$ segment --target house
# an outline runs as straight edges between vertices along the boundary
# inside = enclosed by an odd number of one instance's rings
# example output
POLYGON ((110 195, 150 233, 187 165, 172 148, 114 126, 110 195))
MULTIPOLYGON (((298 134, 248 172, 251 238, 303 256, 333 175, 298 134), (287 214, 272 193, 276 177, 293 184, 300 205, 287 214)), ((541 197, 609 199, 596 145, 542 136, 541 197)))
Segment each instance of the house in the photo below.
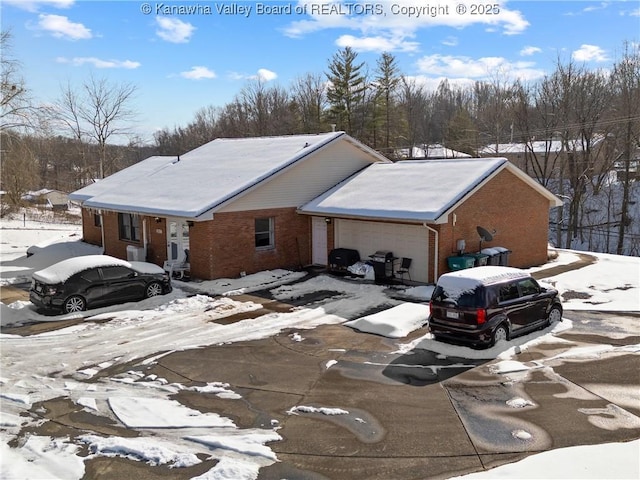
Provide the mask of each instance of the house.
POLYGON ((297 213, 298 208, 354 173, 376 162, 389 162, 386 158, 342 132, 324 134, 232 139, 217 139, 178 157, 156 156, 140 162, 73 193, 70 197, 82 204, 84 240, 103 247, 106 254, 122 258, 144 259, 162 266, 165 261, 180 260, 188 249, 191 276, 203 279, 229 277, 270 269, 299 267, 310 263, 311 229, 309 217, 297 213))
MULTIPOLYGON (((411 278, 423 282, 435 282, 440 274, 448 271, 447 257, 458 254, 462 244, 466 253, 480 252, 481 247, 501 246, 511 251, 510 266, 527 267, 544 263, 547 259, 549 208, 562 205, 562 201, 504 158, 480 159, 417 160, 374 164, 344 181, 300 208, 298 213, 330 219, 332 227, 328 233, 328 248, 351 248, 369 254, 381 250, 392 250, 394 257, 412 257, 411 278), (492 242, 481 242, 477 226, 494 233, 492 242)), ((313 223, 314 228, 320 228, 321 222, 313 223)), ((319 264, 322 260, 314 255, 314 260, 319 264)), ((322 234, 314 231, 314 239, 322 234)))
POLYGON ((69 202, 69 195, 68 193, 53 189, 43 189, 33 192, 29 192, 22 196, 22 199, 31 203, 44 205, 48 208, 55 210, 67 210, 69 202))
MULTIPOLYGON (((570 158, 579 159, 584 158, 586 143, 583 139, 578 138, 564 142, 558 139, 538 140, 522 143, 505 143, 491 144, 481 148, 478 152, 479 157, 493 157, 498 156, 505 157, 516 166, 532 176, 543 174, 547 178, 558 177, 562 168, 567 164, 570 158)), ((607 158, 611 153, 612 144, 606 141, 606 136, 598 134, 593 136, 589 145, 590 151, 589 157, 590 168, 601 168, 606 164, 607 158)))
POLYGON ((394 150, 393 154, 394 158, 401 160, 410 159, 435 159, 458 158, 470 158, 471 155, 448 148, 440 144, 424 144, 419 146, 414 146, 410 148, 403 148, 394 150))
POLYGON ((411 279, 430 283, 447 270, 446 258, 456 252, 463 239, 469 252, 479 249, 478 225, 496 233, 493 242, 485 242, 485 246, 503 246, 512 251, 510 265, 525 267, 546 262, 549 208, 562 202, 504 158, 437 160, 411 160, 394 163, 341 131, 322 134, 232 139, 217 139, 179 157, 152 157, 71 194, 71 198, 82 203, 84 241, 104 246, 105 253, 122 258, 143 259, 162 265, 165 261, 178 259, 188 250, 192 276, 202 279, 229 277, 275 268, 296 268, 312 264, 327 265, 329 252, 336 248, 357 249, 363 258, 379 250, 391 250, 396 257, 412 257, 411 279))

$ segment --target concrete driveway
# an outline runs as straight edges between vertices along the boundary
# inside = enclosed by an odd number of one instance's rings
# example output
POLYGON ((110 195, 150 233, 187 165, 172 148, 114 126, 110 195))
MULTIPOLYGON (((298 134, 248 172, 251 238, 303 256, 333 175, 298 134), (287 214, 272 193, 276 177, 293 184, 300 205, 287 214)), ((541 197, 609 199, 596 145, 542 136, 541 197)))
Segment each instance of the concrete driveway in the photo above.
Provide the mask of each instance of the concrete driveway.
MULTIPOLYGON (((239 401, 181 391, 173 397, 188 407, 229 417, 240 428, 278 427, 282 440, 268 444, 280 461, 260 470, 259 479, 365 479, 370 480, 447 478, 514 462, 534 453, 570 446, 630 441, 640 437, 640 375, 640 355, 624 346, 640 344, 640 328, 622 333, 610 314, 566 312, 565 317, 574 320, 574 328, 559 335, 556 342, 539 344, 519 354, 514 360, 529 368, 502 374, 494 368, 498 362, 446 357, 424 350, 398 353, 396 340, 359 332, 341 325, 326 325, 298 332, 303 338, 293 342, 290 330, 270 338, 172 353, 149 366, 136 365, 136 369, 187 385, 224 381, 243 398, 239 401), (566 354, 572 349, 609 344, 610 350, 597 358, 566 354), (340 408, 343 414, 307 413, 295 407, 340 408)), ((86 479, 189 479, 210 470, 215 461, 209 460, 190 468, 151 467, 139 462, 118 458, 100 457, 85 461, 86 479)), ((52 400, 43 405, 48 420, 36 433, 47 435, 76 435, 85 431, 124 436, 136 433, 83 412, 82 407, 65 400, 52 400)), ((281 310, 289 306, 260 298, 264 308, 255 314, 281 310)), ((414 332, 404 343, 427 333, 423 330, 414 332)), ((126 371, 132 365, 117 365, 118 371, 126 371)), ((101 375, 110 376, 116 372, 106 369, 101 375)))
MULTIPOLYGON (((244 428, 271 428, 276 421, 283 440, 270 444, 280 462, 261 470, 259 479, 409 479, 448 478, 513 462, 535 453, 568 446, 630 441, 640 437, 640 404, 636 401, 639 386, 640 356, 621 347, 640 343, 640 334, 619 340, 610 354, 598 359, 563 358, 562 353, 573 347, 610 344, 612 339, 590 331, 571 331, 559 336, 557 343, 545 343, 520 354, 516 360, 534 368, 524 373, 502 374, 491 369, 495 362, 440 357, 431 352, 418 350, 403 354, 397 353, 395 343, 383 337, 357 332, 340 325, 328 325, 302 332, 303 341, 292 342, 290 331, 267 339, 172 353, 147 369, 171 382, 192 383, 223 381, 244 398, 242 402, 184 392, 175 396, 181 403, 204 412, 217 412, 244 428), (347 413, 336 415, 295 411, 296 406, 343 409, 347 413)), ((86 478, 119 479, 135 475, 139 478, 190 478, 196 475, 196 467, 166 471, 118 459, 88 460, 86 478)))

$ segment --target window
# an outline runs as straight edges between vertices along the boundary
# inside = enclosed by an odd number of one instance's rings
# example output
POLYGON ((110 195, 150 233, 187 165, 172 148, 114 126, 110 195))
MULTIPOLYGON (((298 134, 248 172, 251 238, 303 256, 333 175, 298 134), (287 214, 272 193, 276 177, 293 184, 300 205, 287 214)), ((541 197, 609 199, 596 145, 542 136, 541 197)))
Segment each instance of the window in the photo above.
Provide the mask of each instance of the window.
POLYGON ((129 270, 128 268, 120 266, 112 266, 108 267, 102 267, 102 275, 103 279, 107 281, 120 280, 124 279, 129 278, 133 271, 129 270))
POLYGON ((139 220, 138 215, 118 213, 119 231, 119 238, 122 240, 135 241, 139 241, 139 220))
POLYGON ((518 289, 516 283, 509 283, 511 284, 501 285, 499 293, 499 298, 500 302, 510 301, 518 298, 518 289))
POLYGON ((93 214, 94 218, 94 226, 97 227, 101 227, 102 225, 102 218, 101 214, 100 214, 96 212, 96 213, 93 214))
POLYGON ((80 277, 89 282, 96 282, 100 280, 100 277, 97 269, 91 269, 85 271, 78 275, 80 276, 80 277))
POLYGON ((274 247, 274 218, 257 218, 255 221, 255 245, 256 249, 266 249, 274 247))
POLYGON ((535 280, 531 279, 526 279, 519 282, 520 292, 521 290, 521 296, 525 296, 532 295, 539 293, 539 288, 535 280))

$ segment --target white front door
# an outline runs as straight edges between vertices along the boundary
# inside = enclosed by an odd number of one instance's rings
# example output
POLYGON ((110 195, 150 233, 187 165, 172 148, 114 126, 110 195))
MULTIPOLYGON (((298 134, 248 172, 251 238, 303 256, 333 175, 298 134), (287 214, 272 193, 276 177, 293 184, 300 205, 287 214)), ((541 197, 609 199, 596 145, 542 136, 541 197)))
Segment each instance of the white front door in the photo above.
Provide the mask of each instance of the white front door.
POLYGON ((328 265, 327 244, 327 224, 324 218, 320 217, 312 217, 312 263, 315 265, 328 265))
POLYGON ((167 218, 167 257, 169 261, 184 261, 186 256, 185 251, 189 249, 189 227, 187 221, 185 220, 173 218, 167 218))

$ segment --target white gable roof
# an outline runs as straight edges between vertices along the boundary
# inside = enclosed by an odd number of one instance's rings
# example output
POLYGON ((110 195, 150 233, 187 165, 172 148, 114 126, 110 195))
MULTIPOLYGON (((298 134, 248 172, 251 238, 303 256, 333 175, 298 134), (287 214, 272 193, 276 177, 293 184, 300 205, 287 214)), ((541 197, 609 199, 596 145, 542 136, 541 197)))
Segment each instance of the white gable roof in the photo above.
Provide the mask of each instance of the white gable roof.
POLYGON ((331 132, 322 134, 230 139, 222 138, 214 140, 179 157, 153 157, 74 193, 73 198, 83 200, 83 206, 91 208, 140 213, 144 214, 196 218, 243 194, 256 185, 322 148, 329 143, 341 138, 369 152, 378 161, 387 161, 382 156, 351 138, 343 132, 331 132))
POLYGON ((551 206, 555 206, 559 201, 554 195, 511 164, 505 158, 485 158, 483 159, 428 160, 402 161, 390 164, 373 164, 302 207, 299 211, 308 214, 343 217, 378 219, 390 219, 406 221, 438 223, 444 221, 450 210, 485 182, 506 167, 524 181, 548 198, 551 206))
POLYGON ((70 199, 83 202, 100 194, 107 192, 115 187, 116 183, 120 185, 130 182, 139 182, 141 178, 152 174, 152 173, 165 167, 176 161, 177 157, 173 156, 153 156, 115 173, 102 180, 96 180, 95 183, 89 185, 69 194, 70 199))

